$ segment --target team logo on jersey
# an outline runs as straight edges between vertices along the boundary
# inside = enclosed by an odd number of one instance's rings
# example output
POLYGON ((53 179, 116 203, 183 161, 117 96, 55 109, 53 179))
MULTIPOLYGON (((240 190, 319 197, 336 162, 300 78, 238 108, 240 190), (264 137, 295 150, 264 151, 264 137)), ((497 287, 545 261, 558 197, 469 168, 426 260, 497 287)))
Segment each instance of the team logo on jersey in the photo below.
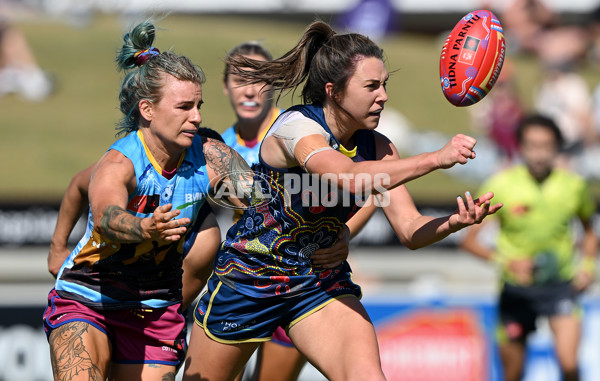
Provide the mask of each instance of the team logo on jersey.
POLYGON ((161 195, 156 194, 154 195, 150 195, 136 196, 131 199, 126 209, 139 213, 148 214, 153 213, 156 208, 160 205, 160 199, 161 195))
POLYGON ((171 199, 173 195, 173 189, 174 185, 172 184, 170 184, 163 190, 161 196, 164 203, 168 203, 171 202, 171 199))

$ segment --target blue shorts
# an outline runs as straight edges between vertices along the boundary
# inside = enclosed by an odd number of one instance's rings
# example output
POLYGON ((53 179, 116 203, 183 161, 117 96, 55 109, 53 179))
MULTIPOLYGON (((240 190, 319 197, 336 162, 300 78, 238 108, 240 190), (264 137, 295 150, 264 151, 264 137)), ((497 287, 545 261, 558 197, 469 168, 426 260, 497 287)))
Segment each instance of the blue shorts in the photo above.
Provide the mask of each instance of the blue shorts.
POLYGON ((337 287, 329 290, 318 288, 293 297, 279 297, 257 298, 244 295, 227 286, 213 273, 207 284, 207 289, 201 297, 196 306, 194 313, 194 321, 215 341, 229 344, 245 342, 262 342, 271 340, 274 332, 280 326, 287 330, 296 323, 327 305, 332 301, 346 297, 352 297, 361 298, 361 288, 350 280, 346 280, 337 287))

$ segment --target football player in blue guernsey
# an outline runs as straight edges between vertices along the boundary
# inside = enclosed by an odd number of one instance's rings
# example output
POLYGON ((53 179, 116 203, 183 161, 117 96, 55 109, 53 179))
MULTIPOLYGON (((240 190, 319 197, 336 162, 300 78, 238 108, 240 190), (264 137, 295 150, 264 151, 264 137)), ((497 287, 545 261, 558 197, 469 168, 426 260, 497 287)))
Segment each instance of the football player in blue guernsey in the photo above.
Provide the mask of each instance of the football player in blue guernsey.
MULTIPOLYGON (((273 106, 272 91, 262 83, 247 85, 241 83, 242 78, 230 73, 230 67, 226 63, 224 73, 224 91, 229 99, 236 116, 236 122, 222 134, 224 142, 235 150, 251 165, 258 162, 258 153, 260 144, 269 128, 283 110, 273 106)), ((271 60, 272 56, 264 47, 257 42, 245 42, 231 49, 226 57, 240 55, 257 60, 271 60)))
POLYGON ((302 90, 303 104, 287 109, 272 126, 261 144, 259 162, 255 170, 250 204, 239 221, 230 229, 215 258, 215 270, 197 306, 184 373, 184 380, 232 380, 259 344, 270 339, 277 326, 284 327, 296 348, 330 380, 383 380, 375 331, 360 300, 361 288, 352 281, 350 267, 346 261, 334 269, 318 268, 310 262, 315 250, 332 245, 341 226, 353 216, 371 193, 375 194, 393 228, 404 245, 413 250, 431 244, 462 228, 480 222, 488 215, 496 212, 502 205, 490 203, 493 195, 490 191, 476 200, 467 192, 457 199, 457 211, 450 215, 436 218, 422 215, 418 212, 404 184, 437 169, 463 164, 474 158, 475 139, 461 134, 454 136, 441 150, 401 159, 390 141, 375 131, 387 97, 385 86, 388 78, 381 49, 365 36, 358 34, 337 34, 324 22, 315 22, 309 26, 296 46, 280 58, 268 61, 253 60, 242 56, 234 56, 227 59, 233 73, 244 78, 243 83, 265 83, 277 91, 293 90, 306 80, 302 90))
MULTIPOLYGON (((119 98, 124 117, 119 130, 126 135, 114 143, 96 165, 89 184, 90 212, 86 231, 82 239, 60 268, 55 285, 48 297, 48 306, 44 314, 44 324, 50 347, 54 379, 174 380, 177 367, 185 357, 185 321, 182 312, 182 267, 184 247, 204 205, 208 194, 218 185, 225 183, 245 193, 243 184, 251 184, 248 165, 237 153, 223 143, 215 140, 203 144, 198 132, 204 73, 187 59, 172 52, 160 52, 152 46, 156 28, 149 22, 142 22, 124 36, 124 43, 117 56, 118 66, 124 70, 131 69, 124 79, 119 98)), ((235 204, 243 202, 231 196, 229 201, 235 204)), ((199 240, 192 245, 203 245, 199 240)))
MULTIPOLYGON (((185 236, 183 268, 182 306, 184 310, 193 302, 205 284, 206 280, 212 271, 212 265, 215 254, 221 241, 221 235, 217 220, 209 203, 204 201, 191 231, 185 236), (203 245, 193 245, 198 239, 203 245)), ((63 263, 72 251, 68 248, 69 238, 81 216, 86 212, 89 204, 88 196, 90 179, 96 163, 75 174, 69 184, 61 201, 55 228, 51 241, 48 257, 48 270, 55 279, 63 263)), ((197 134, 202 138, 203 146, 215 147, 213 140, 224 141, 219 133, 206 127, 200 127, 197 134)), ((338 257, 334 257, 333 265, 338 257)), ((214 163, 206 163, 210 165, 214 163)))
MULTIPOLYGON (((230 66, 225 64, 223 81, 224 91, 236 116, 236 122, 222 134, 224 142, 238 152, 251 166, 258 163, 260 144, 269 128, 283 110, 273 105, 271 88, 263 83, 249 84, 243 84, 240 76, 231 73, 230 66)), ((306 361, 305 357, 297 351, 281 327, 278 327, 271 341, 263 342, 257 352, 257 359, 253 372, 253 381, 292 381, 297 379, 306 361)), ((238 55, 257 60, 272 60, 272 54, 257 41, 249 41, 236 46, 228 52, 227 57, 238 55)), ((235 209, 233 222, 237 222, 242 214, 242 209, 235 209)), ((243 371, 236 379, 241 380, 243 375, 243 371)))

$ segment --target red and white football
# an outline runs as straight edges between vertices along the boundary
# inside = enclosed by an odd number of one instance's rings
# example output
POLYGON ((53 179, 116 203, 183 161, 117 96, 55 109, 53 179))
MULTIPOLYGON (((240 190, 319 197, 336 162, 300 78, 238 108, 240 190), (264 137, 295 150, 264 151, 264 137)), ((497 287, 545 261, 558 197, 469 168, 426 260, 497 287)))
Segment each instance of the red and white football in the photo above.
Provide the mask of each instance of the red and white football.
POLYGON ((476 103, 485 97, 493 87, 500 73, 504 60, 506 47, 502 27, 497 17, 491 12, 487 10, 477 10, 469 13, 461 19, 450 33, 443 46, 440 59, 440 75, 442 90, 449 102, 456 106, 468 106, 476 103))

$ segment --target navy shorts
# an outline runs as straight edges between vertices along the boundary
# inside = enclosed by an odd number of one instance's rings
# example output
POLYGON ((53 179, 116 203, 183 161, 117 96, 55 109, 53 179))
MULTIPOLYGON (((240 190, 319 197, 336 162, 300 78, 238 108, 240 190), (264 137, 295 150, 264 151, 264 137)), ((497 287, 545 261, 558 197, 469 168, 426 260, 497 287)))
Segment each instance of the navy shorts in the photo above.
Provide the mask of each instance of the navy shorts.
POLYGON ((577 293, 573 288, 570 282, 563 282, 551 284, 538 285, 523 287, 504 283, 499 302, 499 316, 502 333, 500 337, 511 340, 522 341, 532 332, 536 330, 536 321, 539 316, 551 317, 556 316, 574 316, 581 312, 577 298, 577 293))
POLYGON ((319 310, 331 302, 346 297, 355 297, 360 299, 361 295, 360 287, 349 280, 347 285, 328 290, 321 288, 317 288, 295 296, 259 298, 249 297, 238 292, 226 285, 213 273, 207 284, 207 289, 201 297, 196 306, 194 313, 194 321, 214 340, 222 343, 261 342, 271 340, 274 332, 280 326, 286 330, 304 318, 319 310))

